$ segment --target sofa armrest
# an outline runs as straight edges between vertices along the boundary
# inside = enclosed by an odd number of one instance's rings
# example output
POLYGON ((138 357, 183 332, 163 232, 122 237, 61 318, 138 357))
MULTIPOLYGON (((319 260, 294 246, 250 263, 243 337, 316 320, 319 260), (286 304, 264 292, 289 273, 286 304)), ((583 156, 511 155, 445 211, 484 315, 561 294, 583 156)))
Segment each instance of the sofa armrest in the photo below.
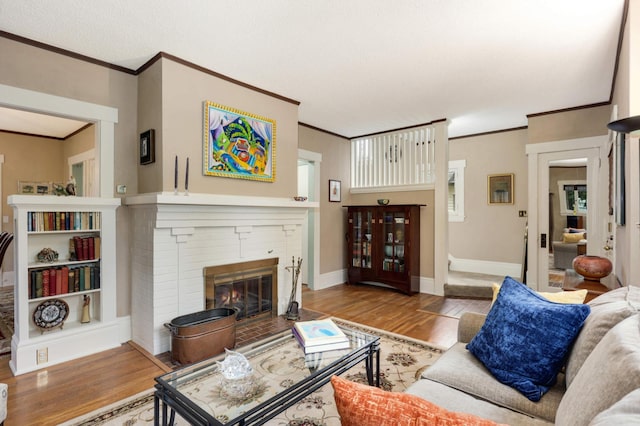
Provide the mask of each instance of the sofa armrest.
POLYGON ((471 340, 477 333, 485 322, 486 316, 487 315, 479 313, 471 312, 464 312, 459 320, 458 329, 458 341, 464 343, 469 343, 471 340))

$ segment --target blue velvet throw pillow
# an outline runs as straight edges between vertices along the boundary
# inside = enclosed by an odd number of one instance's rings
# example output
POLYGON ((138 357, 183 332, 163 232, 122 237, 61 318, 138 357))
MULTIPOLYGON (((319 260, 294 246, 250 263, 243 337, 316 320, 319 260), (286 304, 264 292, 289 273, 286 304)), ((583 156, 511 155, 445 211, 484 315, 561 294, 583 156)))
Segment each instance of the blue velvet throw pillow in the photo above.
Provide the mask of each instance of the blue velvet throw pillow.
POLYGON ((590 306, 581 304, 562 304, 549 301, 526 286, 510 277, 506 276, 494 304, 488 314, 484 324, 478 333, 467 346, 468 350, 482 362, 497 380, 516 389, 532 401, 537 402, 556 382, 557 375, 564 364, 573 343, 590 311, 590 306))

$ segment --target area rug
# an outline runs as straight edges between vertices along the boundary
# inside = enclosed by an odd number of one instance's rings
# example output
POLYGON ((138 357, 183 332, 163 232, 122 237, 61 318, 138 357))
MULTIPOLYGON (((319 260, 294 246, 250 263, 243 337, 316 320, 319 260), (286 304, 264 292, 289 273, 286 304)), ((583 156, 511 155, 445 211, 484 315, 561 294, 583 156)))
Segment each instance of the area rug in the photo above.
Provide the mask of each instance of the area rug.
MULTIPOLYGON (((369 333, 381 336, 380 369, 381 388, 390 391, 401 392, 418 379, 422 373, 438 359, 444 350, 425 342, 339 319, 333 318, 335 322, 369 333)), ((124 425, 133 426, 153 424, 153 390, 149 390, 65 423, 62 426, 124 425)), ((331 385, 327 384, 265 424, 273 426, 340 426, 340 420, 336 410, 331 385)), ((305 368, 304 359, 273 360, 268 358, 249 360, 257 372, 260 368, 281 369, 283 378, 279 383, 263 383, 259 386, 287 386, 287 377, 294 368, 305 368)), ((360 363, 346 372, 343 377, 356 382, 366 383, 364 363, 360 363)), ((203 390, 194 385, 190 397, 197 398, 197 394, 203 390)), ((188 425, 185 420, 176 416, 176 425, 188 425)), ((244 403, 228 397, 227 403, 231 405, 244 403)), ((260 390, 253 397, 259 397, 260 390)), ((211 389, 210 391, 222 391, 219 389, 211 389)))
POLYGON ((11 349, 11 340, 14 329, 14 286, 7 286, 5 287, 0 287, 0 356, 10 353, 11 349))

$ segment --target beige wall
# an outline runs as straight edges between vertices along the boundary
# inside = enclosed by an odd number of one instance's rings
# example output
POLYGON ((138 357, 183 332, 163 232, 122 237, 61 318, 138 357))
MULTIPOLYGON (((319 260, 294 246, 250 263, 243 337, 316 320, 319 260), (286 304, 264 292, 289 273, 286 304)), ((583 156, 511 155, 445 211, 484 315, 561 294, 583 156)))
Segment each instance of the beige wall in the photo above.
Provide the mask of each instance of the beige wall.
POLYGON ((346 267, 345 241, 344 236, 346 232, 346 210, 344 206, 350 202, 349 188, 350 184, 349 170, 350 164, 350 140, 339 137, 304 126, 298 126, 299 148, 322 154, 322 160, 320 164, 320 223, 320 274, 329 273, 341 270, 346 267), (328 202, 329 191, 328 186, 329 179, 341 181, 341 193, 342 203, 328 202))
MULTIPOLYGON (((0 132, 0 154, 4 155, 5 161, 2 168, 2 216, 8 217, 8 222, 2 224, 2 231, 13 232, 13 209, 6 204, 7 197, 18 192, 18 181, 37 182, 64 182, 66 173, 63 151, 64 141, 49 138, 37 137, 0 132)), ((6 254, 2 263, 4 272, 13 271, 13 244, 6 254)))
MULTIPOLYGON (((68 158, 77 155, 87 152, 95 148, 95 132, 96 130, 94 125, 91 125, 74 135, 67 138, 62 145, 64 162, 68 165, 68 158)), ((68 178, 68 170, 66 168, 63 182, 66 182, 68 178)))
POLYGON ((139 165, 139 141, 136 146, 137 172, 137 190, 132 191, 132 193, 149 193, 162 191, 162 178, 163 166, 162 161, 163 157, 161 148, 163 139, 162 124, 162 63, 158 60, 138 76, 138 133, 144 132, 150 129, 154 129, 155 133, 155 153, 156 159, 154 163, 143 165, 139 165))
POLYGON ((161 77, 161 121, 155 109, 141 117, 146 127, 139 128, 140 133, 148 128, 156 128, 156 163, 152 166, 140 166, 140 187, 154 191, 173 191, 175 156, 178 156, 179 191, 184 191, 186 158, 190 159, 189 191, 197 193, 242 194, 249 196, 292 197, 297 193, 298 105, 248 89, 164 58, 142 74, 152 72, 153 76, 145 77, 144 85, 140 85, 140 105, 149 105, 152 101, 157 103, 158 73, 161 77), (203 101, 210 101, 249 113, 275 120, 276 124, 275 151, 276 172, 274 183, 203 175, 203 101), (161 182, 154 181, 158 176, 157 170, 161 168, 161 182))
MULTIPOLYGON (((129 188, 137 188, 136 166, 138 161, 137 150, 137 77, 132 75, 61 55, 4 38, 0 38, 0 51, 2 55, 0 62, 0 83, 7 85, 117 108, 119 120, 114 129, 114 166, 115 182, 124 184, 129 188)), ((118 316, 127 316, 130 312, 129 227, 128 211, 126 207, 120 207, 117 212, 117 296, 118 316)), ((6 157, 4 167, 13 167, 17 159, 9 160, 6 157)), ((20 159, 31 154, 26 151, 22 151, 20 159)))
POLYGON ((528 143, 535 143, 565 140, 586 137, 603 135, 607 134, 606 124, 610 121, 610 117, 611 105, 605 105, 597 107, 574 110, 529 117, 528 122, 528 143))
POLYGON ((518 216, 518 210, 527 210, 527 159, 525 151, 528 135, 527 130, 511 131, 451 140, 449 160, 466 160, 465 177, 465 218, 464 222, 449 222, 449 252, 454 258, 509 263, 522 263, 526 219, 518 216), (489 205, 487 199, 487 180, 489 174, 507 174, 514 173, 514 204, 496 205, 489 205))

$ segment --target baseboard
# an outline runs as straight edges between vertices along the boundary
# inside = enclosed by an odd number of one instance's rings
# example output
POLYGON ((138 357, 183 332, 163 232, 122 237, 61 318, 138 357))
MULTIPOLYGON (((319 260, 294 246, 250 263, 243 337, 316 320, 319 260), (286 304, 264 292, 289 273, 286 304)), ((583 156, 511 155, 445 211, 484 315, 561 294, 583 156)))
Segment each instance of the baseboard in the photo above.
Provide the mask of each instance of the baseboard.
POLYGON ((119 340, 122 344, 129 341, 132 340, 132 334, 131 315, 117 318, 118 328, 119 340))
POLYGON ((502 262, 487 261, 471 259, 461 259, 450 256, 451 263, 449 269, 452 271, 467 272, 503 276, 510 276, 515 278, 519 278, 521 274, 521 264, 502 262))
POLYGON ((420 288, 419 292, 424 293, 438 295, 436 291, 435 284, 435 279, 430 277, 420 277, 420 288))
POLYGON ((342 269, 336 271, 320 274, 320 278, 318 283, 314 283, 313 290, 319 290, 329 288, 347 282, 347 269, 342 269))

